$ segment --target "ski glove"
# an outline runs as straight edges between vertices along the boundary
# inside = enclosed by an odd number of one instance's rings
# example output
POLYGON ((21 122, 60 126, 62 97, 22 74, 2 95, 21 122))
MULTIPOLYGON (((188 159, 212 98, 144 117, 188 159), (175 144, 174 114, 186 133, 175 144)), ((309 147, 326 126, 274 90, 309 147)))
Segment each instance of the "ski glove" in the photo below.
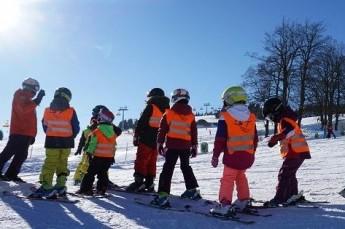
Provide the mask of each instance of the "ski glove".
POLYGON ((212 157, 211 164, 215 169, 218 165, 218 157, 212 157))
POLYGON ((190 150, 190 152, 191 158, 195 158, 197 155, 197 145, 193 145, 190 150))
POLYGON ((81 155, 81 150, 77 150, 74 154, 75 155, 81 155))
POLYGON ((35 103, 37 104, 35 105, 39 105, 40 104, 42 99, 45 95, 45 91, 43 90, 44 89, 40 90, 37 96, 33 101, 35 103))
POLYGON ((136 148, 139 144, 139 138, 137 136, 133 136, 133 144, 136 148))
POLYGON ((268 145, 270 148, 274 147, 278 142, 279 141, 285 138, 285 136, 282 132, 281 134, 273 135, 270 140, 269 139, 268 145))
POLYGON ((157 151, 161 156, 165 157, 166 153, 166 149, 164 149, 163 144, 159 143, 157 145, 157 151))

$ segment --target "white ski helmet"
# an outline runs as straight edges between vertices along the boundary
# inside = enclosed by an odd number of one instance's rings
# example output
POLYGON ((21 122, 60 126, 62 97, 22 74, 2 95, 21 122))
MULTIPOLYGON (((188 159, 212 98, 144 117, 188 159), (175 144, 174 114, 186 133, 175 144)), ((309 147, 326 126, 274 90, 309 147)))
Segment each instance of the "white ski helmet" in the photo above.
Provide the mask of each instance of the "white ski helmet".
POLYGON ((29 90, 36 94, 40 89, 40 86, 38 81, 34 79, 29 77, 30 78, 26 78, 22 83, 22 88, 28 90, 29 90))
POLYGON ((171 97, 172 97, 171 100, 172 103, 175 103, 182 100, 186 100, 188 101, 190 100, 190 96, 188 91, 186 89, 178 88, 180 89, 176 89, 172 92, 171 97))

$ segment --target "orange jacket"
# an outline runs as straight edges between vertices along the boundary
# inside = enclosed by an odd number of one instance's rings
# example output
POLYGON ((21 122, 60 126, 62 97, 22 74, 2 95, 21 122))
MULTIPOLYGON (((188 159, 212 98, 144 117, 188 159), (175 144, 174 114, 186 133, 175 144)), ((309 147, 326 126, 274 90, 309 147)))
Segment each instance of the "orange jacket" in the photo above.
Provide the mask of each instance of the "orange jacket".
POLYGON ((280 122, 278 126, 279 133, 284 131, 281 126, 282 126, 282 121, 284 121, 290 124, 294 129, 291 133, 293 134, 289 133, 284 139, 280 141, 281 149, 281 155, 284 159, 287 156, 291 149, 293 154, 294 153, 299 154, 308 152, 309 154, 309 148, 304 135, 303 134, 300 128, 294 120, 284 117, 280 122))
POLYGON ((160 121, 162 118, 163 114, 160 110, 155 104, 151 104, 152 106, 152 114, 149 120, 149 126, 155 128, 159 128, 160 122, 160 121))
POLYGON ((167 123, 169 126, 169 130, 166 137, 180 139, 187 141, 191 141, 191 125, 195 118, 194 114, 190 113, 191 114, 185 115, 179 114, 174 111, 168 108, 165 114, 166 114, 167 123))
POLYGON ((233 154, 236 152, 246 152, 250 154, 254 154, 255 152, 254 142, 255 136, 255 130, 256 132, 255 125, 256 119, 255 115, 251 113, 249 117, 248 121, 239 121, 235 119, 227 112, 221 112, 222 117, 223 116, 226 123, 228 136, 227 139, 227 154, 233 154))
POLYGON ((15 92, 12 104, 12 109, 10 129, 10 133, 11 135, 15 134, 28 136, 35 137, 37 133, 37 122, 36 109, 37 105, 32 100, 32 93, 25 90, 19 89, 15 92))
POLYGON ((69 137, 73 136, 73 131, 71 122, 73 114, 74 114, 74 110, 73 108, 69 108, 63 111, 56 111, 49 109, 51 108, 46 108, 44 114, 43 121, 45 126, 46 125, 47 126, 46 135, 50 137, 69 137))
POLYGON ((115 156, 116 144, 116 137, 115 133, 114 135, 110 137, 106 137, 101 131, 101 130, 97 128, 93 133, 94 137, 95 135, 97 139, 97 143, 96 148, 94 152, 94 155, 95 157, 112 158, 115 156))

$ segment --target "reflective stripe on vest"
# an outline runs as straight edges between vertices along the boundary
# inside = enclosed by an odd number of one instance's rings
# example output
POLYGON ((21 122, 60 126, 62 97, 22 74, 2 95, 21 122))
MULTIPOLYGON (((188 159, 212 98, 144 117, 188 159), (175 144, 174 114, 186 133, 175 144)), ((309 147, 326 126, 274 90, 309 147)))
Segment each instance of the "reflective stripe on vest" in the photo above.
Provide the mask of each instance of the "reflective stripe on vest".
POLYGON ((282 125, 282 121, 285 121, 289 123, 294 129, 293 131, 294 133, 295 134, 290 137, 286 138, 280 141, 281 150, 281 155, 283 158, 287 155, 289 150, 289 146, 290 146, 293 152, 296 153, 302 153, 309 152, 309 147, 303 134, 300 128, 297 123, 293 120, 288 118, 283 118, 279 124, 278 126, 279 130, 279 133, 283 131, 281 127, 282 125))
POLYGON ((47 127, 46 134, 47 136, 56 137, 70 137, 73 135, 73 131, 71 122, 74 111, 74 109, 73 108, 69 108, 63 111, 56 111, 49 109, 51 108, 46 108, 45 112, 44 113, 44 123, 47 127))
POLYGON ((193 114, 184 115, 178 114, 174 111, 169 109, 166 112, 166 116, 167 122, 169 126, 169 130, 167 134, 168 137, 172 138, 183 139, 181 140, 191 141, 191 125, 195 118, 193 114))
POLYGON ((228 135, 227 140, 227 153, 232 154, 236 152, 243 151, 254 155, 254 146, 255 130, 255 126, 256 118, 254 114, 250 114, 248 121, 239 121, 235 119, 227 112, 220 112, 226 122, 228 135))
POLYGON ((112 136, 113 137, 108 138, 98 129, 96 129, 93 133, 97 138, 97 142, 96 148, 94 154, 94 156, 99 157, 105 157, 110 158, 115 156, 116 146, 116 135, 112 136))
POLYGON ((152 114, 149 120, 149 126, 155 128, 159 128, 160 122, 163 115, 163 114, 157 106, 153 104, 151 104, 152 106, 152 114))

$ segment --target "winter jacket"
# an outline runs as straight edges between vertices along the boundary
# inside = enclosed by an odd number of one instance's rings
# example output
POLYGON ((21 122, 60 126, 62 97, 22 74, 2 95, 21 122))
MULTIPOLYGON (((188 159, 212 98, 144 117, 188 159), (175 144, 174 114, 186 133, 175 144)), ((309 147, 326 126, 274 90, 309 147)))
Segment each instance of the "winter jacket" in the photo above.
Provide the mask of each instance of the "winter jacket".
POLYGON ((101 123, 97 127, 92 133, 86 149, 85 150, 86 152, 95 156, 96 157, 109 158, 113 158, 115 155, 116 140, 117 136, 115 133, 114 129, 112 124, 101 123))
MULTIPOLYGON (((81 152, 85 146, 86 149, 88 147, 88 143, 90 140, 90 138, 89 138, 92 131, 97 128, 97 124, 89 126, 87 126, 87 127, 83 132, 79 140, 78 149, 77 147, 77 152, 81 152)), ((122 133, 122 129, 113 124, 113 129, 117 137, 121 135, 122 133)))
POLYGON ((172 124, 168 120, 167 113, 164 114, 160 124, 160 127, 158 131, 157 143, 163 144, 165 141, 167 149, 184 150, 189 150, 192 146, 196 146, 198 144, 197 139, 197 129, 195 120, 194 115, 192 112, 192 108, 188 105, 183 103, 175 103, 170 110, 178 114, 187 116, 191 116, 193 117, 190 124, 190 140, 183 139, 179 138, 171 137, 169 133, 170 127, 169 123, 172 124))
POLYGON ((15 93, 13 98, 12 107, 11 121, 10 128, 10 135, 22 135, 26 136, 35 137, 37 133, 37 121, 36 110, 37 104, 32 100, 33 96, 31 92, 23 89, 18 89, 15 93))
MULTIPOLYGON (((72 131, 72 135, 68 137, 48 136, 46 134, 45 144, 45 148, 74 148, 74 139, 80 131, 79 122, 77 115, 73 108, 73 113, 71 117, 70 123, 72 131)), ((70 107, 68 103, 65 99, 55 98, 50 105, 49 109, 53 111, 60 112, 66 110, 70 107)), ((47 129, 48 127, 46 122, 43 117, 42 123, 43 129, 45 133, 47 133, 47 129)))
MULTIPOLYGON (((234 169, 243 170, 247 169, 251 167, 254 161, 255 157, 254 153, 253 154, 251 150, 250 152, 238 150, 234 152, 229 152, 228 146, 227 144, 228 140, 228 136, 232 136, 232 132, 228 133, 228 130, 231 131, 231 128, 228 127, 226 122, 223 116, 221 116, 218 122, 217 132, 215 139, 213 153, 213 157, 218 158, 223 151, 224 153, 223 160, 223 164, 229 167, 234 169)), ((240 105, 235 105, 227 109, 223 109, 222 112, 227 112, 231 117, 240 122, 246 122, 250 120, 251 114, 247 106, 242 104, 240 105)), ((257 147, 258 139, 256 126, 255 123, 253 127, 248 134, 252 136, 252 143, 253 151, 255 152, 257 147)))
MULTIPOLYGON (((284 142, 290 138, 296 137, 296 133, 295 128, 297 128, 298 132, 302 133, 300 129, 296 123, 297 121, 297 116, 295 112, 289 107, 286 107, 281 116, 280 122, 279 124, 280 128, 279 129, 281 130, 277 135, 281 136, 281 143, 284 142), (295 123, 292 125, 289 120, 291 120, 295 123)), ((283 158, 293 158, 310 159, 311 157, 310 152, 308 147, 306 147, 307 149, 303 152, 295 152, 292 147, 291 142, 287 142, 287 148, 288 149, 284 150, 284 154, 282 154, 283 158)), ((281 147, 285 147, 283 143, 281 147)), ((305 138, 304 141, 305 143, 305 138)))
POLYGON ((155 96, 150 98, 147 102, 147 104, 140 117, 137 123, 135 130, 134 136, 139 139, 139 142, 144 144, 152 148, 156 148, 156 145, 158 128, 151 127, 149 123, 151 117, 153 113, 153 108, 152 104, 156 105, 163 114, 167 108, 168 110, 169 106, 169 98, 168 98, 164 96, 155 96))

